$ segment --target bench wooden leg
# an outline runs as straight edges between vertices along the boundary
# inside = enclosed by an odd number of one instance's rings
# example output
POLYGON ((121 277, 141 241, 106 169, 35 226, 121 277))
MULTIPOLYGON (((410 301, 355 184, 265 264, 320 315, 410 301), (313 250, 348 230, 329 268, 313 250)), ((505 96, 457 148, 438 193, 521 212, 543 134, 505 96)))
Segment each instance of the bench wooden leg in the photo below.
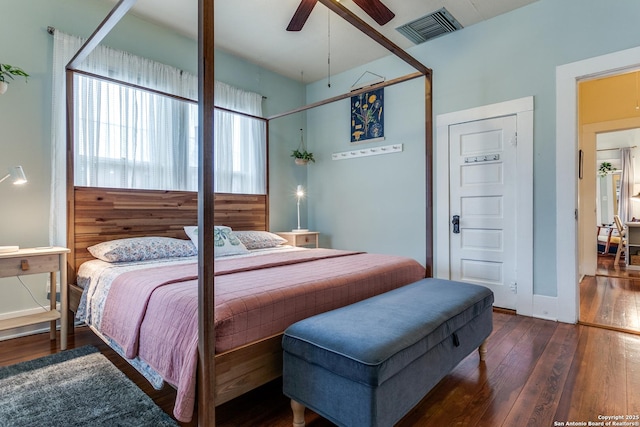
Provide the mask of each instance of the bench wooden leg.
POLYGON ((479 353, 480 361, 484 361, 486 360, 487 352, 487 343, 485 340, 479 347, 478 349, 479 353))
POLYGON ((293 427, 305 427, 305 420, 304 416, 305 410, 305 406, 296 401, 291 398, 291 406, 293 413, 293 427))

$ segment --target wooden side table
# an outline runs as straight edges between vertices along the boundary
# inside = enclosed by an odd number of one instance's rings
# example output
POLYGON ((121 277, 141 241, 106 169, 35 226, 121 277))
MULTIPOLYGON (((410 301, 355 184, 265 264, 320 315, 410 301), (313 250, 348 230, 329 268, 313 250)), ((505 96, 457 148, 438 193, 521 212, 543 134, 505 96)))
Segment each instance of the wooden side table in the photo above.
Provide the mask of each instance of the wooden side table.
POLYGON ((61 247, 44 247, 38 248, 21 249, 13 252, 0 253, 0 277, 9 277, 43 273, 50 273, 50 310, 45 312, 17 317, 0 321, 0 330, 6 330, 39 323, 50 322, 50 340, 56 340, 56 320, 60 319, 61 334, 60 349, 65 350, 67 346, 68 317, 67 290, 67 254, 71 250, 61 247), (56 292, 57 286, 56 274, 59 270, 61 281, 60 291, 61 307, 59 312, 56 308, 56 292))
POLYGON ((318 248, 319 232, 306 231, 304 232, 276 232, 276 234, 286 239, 288 244, 292 246, 301 247, 309 247, 307 246, 318 248))

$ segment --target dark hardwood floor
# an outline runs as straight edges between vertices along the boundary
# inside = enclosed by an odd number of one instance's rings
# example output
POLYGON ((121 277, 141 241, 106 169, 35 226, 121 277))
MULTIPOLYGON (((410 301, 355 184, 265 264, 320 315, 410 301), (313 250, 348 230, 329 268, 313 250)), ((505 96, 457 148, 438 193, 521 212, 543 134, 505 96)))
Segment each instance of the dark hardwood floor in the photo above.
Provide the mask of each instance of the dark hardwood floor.
POLYGON ((587 276, 580 282, 580 323, 640 334, 640 270, 627 270, 622 262, 615 266, 613 255, 599 255, 596 276, 587 276))
MULTIPOLYGON (((477 351, 466 358, 421 401, 398 425, 402 427, 415 426, 552 426, 569 421, 598 422, 600 415, 637 416, 640 412, 640 336, 590 326, 565 324, 494 311, 494 330, 488 341, 488 359, 480 364, 477 351)), ((289 402, 281 393, 281 381, 275 381, 216 408, 217 426, 232 427, 264 426, 283 427, 292 425, 289 402)), ((70 348, 90 344, 96 346, 147 393, 170 414, 175 393, 169 387, 160 391, 153 390, 143 378, 84 326, 69 341, 70 348)), ((53 353, 59 350, 48 339, 47 333, 0 342, 0 365, 7 365, 53 353)), ((309 427, 332 426, 332 424, 307 410, 306 421, 309 427)))

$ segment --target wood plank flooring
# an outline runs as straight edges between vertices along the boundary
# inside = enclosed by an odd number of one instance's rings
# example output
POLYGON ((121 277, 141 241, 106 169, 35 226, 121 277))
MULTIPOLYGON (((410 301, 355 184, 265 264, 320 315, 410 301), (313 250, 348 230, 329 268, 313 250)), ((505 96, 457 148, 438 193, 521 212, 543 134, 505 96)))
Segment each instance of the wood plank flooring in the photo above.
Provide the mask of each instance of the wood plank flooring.
POLYGON ((599 256, 596 276, 587 276, 580 282, 580 322, 589 325, 596 325, 607 328, 640 334, 640 270, 626 270, 622 264, 614 265, 614 256, 599 256))
MULTIPOLYGON (((444 379, 399 423, 398 427, 421 426, 555 426, 568 421, 597 422, 599 415, 627 415, 632 417, 640 414, 640 336, 582 325, 571 325, 494 311, 494 329, 488 341, 488 360, 480 364, 477 351, 466 358, 444 379)), ((291 417, 288 400, 281 394, 281 381, 275 381, 216 408, 217 427, 291 426, 291 417)), ((175 393, 169 387, 160 391, 153 390, 144 379, 86 328, 77 328, 76 334, 69 342, 69 347, 94 344, 166 411, 171 413, 175 393)), ((7 365, 53 353, 58 349, 48 339, 48 333, 31 336, 0 342, 0 365, 7 365)), ((306 421, 309 427, 333 426, 330 422, 307 410, 306 421)))

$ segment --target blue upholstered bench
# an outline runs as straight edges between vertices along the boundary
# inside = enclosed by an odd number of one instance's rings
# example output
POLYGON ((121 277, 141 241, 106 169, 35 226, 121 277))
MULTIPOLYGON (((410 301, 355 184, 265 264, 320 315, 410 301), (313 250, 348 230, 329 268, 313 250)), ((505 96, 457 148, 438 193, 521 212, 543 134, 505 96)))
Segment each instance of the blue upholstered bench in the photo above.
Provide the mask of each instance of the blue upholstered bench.
POLYGON ((484 343, 492 330, 492 313, 493 293, 485 287, 446 280, 432 278, 423 280, 342 308, 328 312, 297 322, 286 330, 283 337, 283 393, 290 398, 294 414, 294 426, 304 426, 304 408, 308 407, 339 426, 392 426, 406 414, 445 376, 463 359, 476 348, 480 348, 480 359, 484 360, 486 349, 484 343))

